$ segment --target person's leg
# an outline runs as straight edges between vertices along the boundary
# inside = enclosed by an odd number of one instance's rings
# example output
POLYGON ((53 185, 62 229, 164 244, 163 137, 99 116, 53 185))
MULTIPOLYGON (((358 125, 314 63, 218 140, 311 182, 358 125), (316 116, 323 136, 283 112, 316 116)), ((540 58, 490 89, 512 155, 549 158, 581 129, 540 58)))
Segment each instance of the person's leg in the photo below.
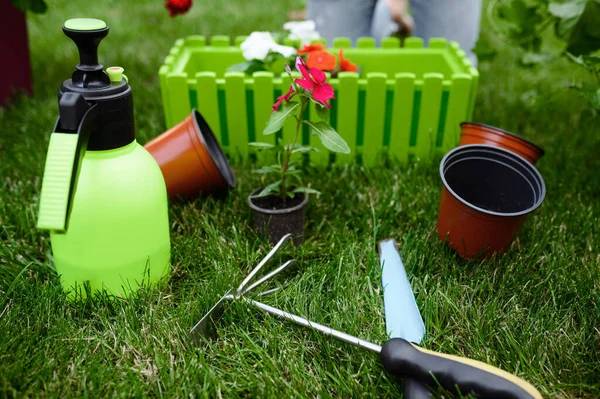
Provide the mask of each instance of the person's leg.
POLYGON ((414 36, 421 37, 427 42, 428 39, 434 37, 443 37, 449 40, 457 41, 476 67, 477 65, 477 57, 472 51, 478 39, 482 7, 482 0, 410 0, 411 11, 415 24, 414 36))
POLYGON ((322 37, 326 39, 330 46, 334 37, 350 37, 355 44, 357 37, 367 36, 371 36, 371 23, 376 0, 309 0, 307 7, 307 19, 315 21, 316 25, 316 29, 322 37))
POLYGON ((371 34, 376 40, 378 45, 382 39, 389 36, 398 31, 399 25, 394 21, 388 4, 383 0, 378 0, 374 12, 372 21, 371 34))

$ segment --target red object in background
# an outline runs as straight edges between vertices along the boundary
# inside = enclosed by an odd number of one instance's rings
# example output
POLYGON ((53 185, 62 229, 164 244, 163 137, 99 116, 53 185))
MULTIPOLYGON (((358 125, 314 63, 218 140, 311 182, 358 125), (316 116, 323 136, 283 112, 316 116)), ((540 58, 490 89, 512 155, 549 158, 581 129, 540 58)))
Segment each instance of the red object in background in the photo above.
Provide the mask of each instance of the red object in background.
POLYGON ((4 105, 19 92, 26 92, 29 96, 32 92, 31 68, 30 63, 26 19, 25 13, 15 8, 10 0, 0 0, 0 54, 2 58, 0 65, 0 106, 4 105))
POLYGON ((192 4, 192 0, 166 0, 165 5, 171 17, 175 16, 179 14, 183 14, 187 12, 190 8, 192 4))

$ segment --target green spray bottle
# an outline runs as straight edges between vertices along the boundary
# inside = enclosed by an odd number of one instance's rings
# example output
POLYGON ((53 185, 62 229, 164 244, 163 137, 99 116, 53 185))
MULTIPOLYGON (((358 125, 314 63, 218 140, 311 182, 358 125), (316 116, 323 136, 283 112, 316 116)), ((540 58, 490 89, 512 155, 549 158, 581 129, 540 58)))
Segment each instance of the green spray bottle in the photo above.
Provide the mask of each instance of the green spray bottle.
POLYGON ((59 116, 50 139, 40 197, 38 228, 49 230, 54 263, 64 289, 73 298, 78 291, 84 296, 102 290, 117 296, 127 296, 141 285, 154 283, 169 272, 170 243, 166 186, 160 168, 154 159, 135 139, 132 91, 121 67, 111 67, 105 72, 99 63, 97 51, 101 40, 107 35, 109 29, 103 20, 80 18, 66 21, 63 27, 64 33, 75 42, 79 50, 80 61, 70 79, 64 81, 59 90, 59 116))

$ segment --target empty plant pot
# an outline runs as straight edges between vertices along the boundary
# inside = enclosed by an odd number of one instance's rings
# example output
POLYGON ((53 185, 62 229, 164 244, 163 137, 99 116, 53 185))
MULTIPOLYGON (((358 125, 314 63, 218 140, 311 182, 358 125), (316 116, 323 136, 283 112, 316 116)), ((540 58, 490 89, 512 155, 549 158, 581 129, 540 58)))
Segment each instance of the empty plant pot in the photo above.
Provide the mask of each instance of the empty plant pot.
POLYGON ((202 193, 209 193, 235 187, 235 178, 228 162, 210 128, 199 112, 194 110, 187 118, 161 135, 146 144, 145 147, 156 160, 160 167, 165 180, 169 197, 173 199, 180 197, 191 199, 202 193))
POLYGON ((304 242, 304 229, 305 211, 308 200, 308 195, 301 193, 297 194, 294 199, 286 198, 285 204, 280 197, 275 195, 271 195, 263 197, 252 197, 262 191, 262 189, 257 189, 252 192, 248 199, 248 203, 253 212, 254 223, 257 230, 269 237, 271 243, 276 243, 285 235, 291 233, 293 241, 296 246, 304 242))
POLYGON ((441 240, 446 242, 463 257, 468 259, 483 255, 488 258, 496 252, 503 252, 507 250, 528 214, 540 206, 544 199, 546 190, 544 180, 536 168, 524 158, 512 152, 499 147, 478 144, 457 147, 446 154, 440 163, 440 174, 443 185, 437 225, 437 231, 441 240))
POLYGON ((534 165, 544 154, 544 150, 533 143, 525 139, 514 134, 498 128, 484 124, 469 122, 463 122, 461 125, 461 136, 459 146, 474 144, 487 144, 504 148, 517 154, 523 157, 534 165))

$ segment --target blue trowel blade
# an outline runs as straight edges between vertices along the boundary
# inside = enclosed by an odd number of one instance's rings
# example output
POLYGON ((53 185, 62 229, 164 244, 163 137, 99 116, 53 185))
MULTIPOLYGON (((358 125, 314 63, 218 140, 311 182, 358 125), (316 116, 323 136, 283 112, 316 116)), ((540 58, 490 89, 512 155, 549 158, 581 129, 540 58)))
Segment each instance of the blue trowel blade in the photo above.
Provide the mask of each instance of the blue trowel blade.
POLYGON ((390 239, 379 242, 380 264, 382 268, 382 281, 385 311, 386 325, 387 332, 391 339, 398 337, 417 344, 423 339, 425 332, 425 326, 419 310, 403 263, 395 241, 390 239))

